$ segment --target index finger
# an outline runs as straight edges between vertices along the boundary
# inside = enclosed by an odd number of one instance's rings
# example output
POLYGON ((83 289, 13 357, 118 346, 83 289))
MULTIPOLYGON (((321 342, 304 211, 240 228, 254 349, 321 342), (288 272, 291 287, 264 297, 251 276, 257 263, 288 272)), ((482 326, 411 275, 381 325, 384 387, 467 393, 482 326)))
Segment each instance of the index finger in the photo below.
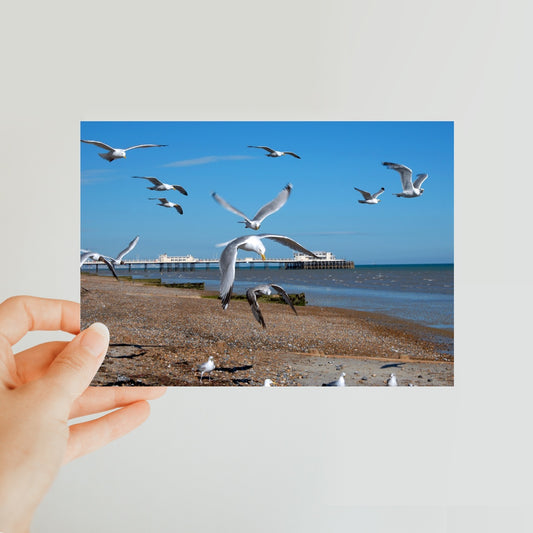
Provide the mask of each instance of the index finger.
POLYGON ((7 299, 0 305, 0 335, 7 339, 12 346, 17 343, 28 331, 41 330, 59 330, 75 334, 80 332, 80 306, 76 302, 27 296, 15 296, 7 299))

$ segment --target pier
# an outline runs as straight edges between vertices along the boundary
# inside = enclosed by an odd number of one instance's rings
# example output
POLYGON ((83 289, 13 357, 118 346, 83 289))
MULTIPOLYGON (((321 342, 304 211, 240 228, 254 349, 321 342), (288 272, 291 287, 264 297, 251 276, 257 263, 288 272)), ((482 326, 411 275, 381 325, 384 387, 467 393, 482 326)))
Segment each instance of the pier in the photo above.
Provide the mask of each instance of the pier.
MULTIPOLYGON (((248 257, 236 260, 236 269, 243 269, 354 269, 354 262, 343 259, 337 259, 329 252, 315 252, 319 259, 299 253, 295 253, 293 258, 262 259, 253 257, 248 257)), ((115 269, 123 271, 142 270, 159 270, 159 272, 188 271, 218 269, 219 265, 219 259, 199 259, 189 255, 185 256, 169 256, 162 254, 156 259, 139 259, 127 260, 121 265, 115 265, 115 269)), ((87 261, 82 267, 82 271, 98 270, 103 266, 107 271, 107 267, 102 261, 87 261)))

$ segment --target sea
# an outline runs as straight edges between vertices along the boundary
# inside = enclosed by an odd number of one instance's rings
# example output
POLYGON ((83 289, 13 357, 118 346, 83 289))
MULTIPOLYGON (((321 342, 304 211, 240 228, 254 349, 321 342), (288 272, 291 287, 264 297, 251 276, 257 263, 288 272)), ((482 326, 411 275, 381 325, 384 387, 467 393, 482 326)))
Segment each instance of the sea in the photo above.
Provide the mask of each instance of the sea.
MULTIPOLYGON (((315 306, 344 308, 379 313, 416 322, 429 327, 453 330, 454 324, 454 264, 421 264, 419 265, 380 265, 358 266, 352 269, 290 270, 274 268, 237 268, 234 289, 235 294, 244 294, 247 289, 261 283, 275 283, 281 285, 288 293, 304 293, 308 304, 315 306)), ((167 272, 134 270, 130 273, 134 278, 149 277, 161 277, 162 283, 205 282, 205 289, 217 291, 219 284, 219 269, 167 272)), ((108 275, 108 269, 99 269, 99 274, 108 275)), ((122 268, 118 268, 119 275, 125 272, 122 268)))

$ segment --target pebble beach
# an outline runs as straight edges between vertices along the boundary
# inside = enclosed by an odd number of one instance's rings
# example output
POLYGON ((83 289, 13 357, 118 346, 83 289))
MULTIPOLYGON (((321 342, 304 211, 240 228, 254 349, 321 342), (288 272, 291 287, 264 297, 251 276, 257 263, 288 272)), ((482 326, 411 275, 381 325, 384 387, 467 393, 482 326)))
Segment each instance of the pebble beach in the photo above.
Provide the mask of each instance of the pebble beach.
POLYGON ((296 315, 284 304, 259 301, 266 324, 265 330, 254 320, 248 302, 233 299, 225 312, 215 294, 204 290, 173 288, 124 279, 119 282, 109 277, 81 274, 81 323, 83 329, 95 321, 105 322, 111 332, 110 349, 92 384, 106 386, 261 386, 266 378, 272 379, 276 386, 318 386, 337 379, 341 372, 345 373, 346 386, 385 386, 389 374, 395 373, 399 386, 452 386, 454 373, 453 362, 453 330, 431 328, 385 315, 332 307, 298 306, 296 315), (217 368, 200 381, 197 368, 212 355, 217 368))

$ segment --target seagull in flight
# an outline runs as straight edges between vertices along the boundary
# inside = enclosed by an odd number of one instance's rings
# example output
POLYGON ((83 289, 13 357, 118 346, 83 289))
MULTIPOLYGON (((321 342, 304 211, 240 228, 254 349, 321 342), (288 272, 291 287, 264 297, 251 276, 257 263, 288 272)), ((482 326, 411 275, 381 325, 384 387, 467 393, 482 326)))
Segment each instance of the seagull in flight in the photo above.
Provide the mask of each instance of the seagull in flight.
POLYGON ((422 183, 428 178, 428 173, 417 174, 415 182, 412 182, 412 170, 404 165, 387 162, 383 162, 383 165, 390 169, 396 170, 400 173, 403 191, 402 193, 394 193, 397 197, 410 198, 415 198, 420 196, 425 191, 421 187, 422 183))
POLYGON ((157 191, 163 191, 176 190, 184 195, 188 195, 187 191, 183 187, 179 185, 172 185, 162 182, 158 179, 154 177, 132 176, 132 178, 139 179, 145 179, 150 181, 154 185, 151 187, 147 187, 147 189, 157 191))
POLYGON ((120 281, 117 275, 113 265, 106 256, 104 256, 96 252, 87 251, 80 254, 80 268, 87 260, 91 259, 97 261, 103 261, 107 266, 117 280, 120 281))
POLYGON ((114 148, 102 142, 93 140, 81 140, 81 142, 93 144, 108 151, 107 152, 97 154, 111 163, 114 159, 126 158, 126 151, 140 148, 161 147, 169 145, 155 144, 144 144, 132 146, 124 149, 118 148, 114 148))
POLYGON ((270 148, 266 146, 254 146, 250 145, 247 147, 253 148, 257 148, 266 150, 269 153, 265 154, 268 157, 280 157, 286 155, 290 155, 298 159, 302 158, 293 152, 287 151, 278 151, 270 148))
MULTIPOLYGON (((210 356, 207 362, 204 363, 198 366, 198 371, 202 372, 201 373, 200 377, 200 381, 202 380, 204 373, 208 373, 208 374, 214 370, 215 369, 215 365, 213 360, 213 356, 210 356)), ((210 379, 210 374, 209 377, 210 379)))
POLYGON ((344 387, 345 385, 345 380, 344 378, 346 374, 344 373, 346 372, 342 372, 342 373, 338 379, 334 381, 327 383, 325 383, 321 386, 331 386, 344 387))
POLYGON ((288 184, 273 200, 262 207, 259 210, 252 219, 248 218, 245 214, 229 204, 224 199, 214 192, 212 193, 212 197, 223 207, 232 212, 244 218, 244 223, 246 228, 257 230, 259 229, 261 224, 266 217, 276 212, 285 204, 289 197, 292 189, 292 184, 288 184))
POLYGON ((220 287, 219 291, 221 296, 223 310, 228 307, 233 288, 235 276, 235 266, 238 249, 255 252, 265 261, 265 247, 261 239, 268 238, 295 250, 318 259, 318 256, 306 249, 301 245, 288 237, 280 235, 264 234, 259 235, 252 235, 242 236, 217 246, 225 246, 220 257, 219 264, 221 275, 220 287))
POLYGON ((158 200, 160 203, 156 205, 169 208, 175 208, 178 212, 179 214, 183 214, 183 210, 181 206, 179 204, 172 202, 165 198, 149 198, 149 200, 158 200))
POLYGON ((366 204, 376 204, 381 201, 378 197, 378 196, 382 194, 385 190, 383 187, 377 192, 373 194, 370 194, 369 192, 359 189, 356 187, 353 188, 358 191, 363 195, 364 199, 365 200, 358 200, 359 203, 366 204))
POLYGON ((253 315, 263 328, 267 328, 257 301, 257 295, 268 295, 272 294, 272 289, 282 296, 283 300, 289 305, 297 316, 297 312, 288 294, 281 286, 274 284, 264 284, 248 289, 246 292, 246 296, 251 308, 253 315))
POLYGON ((131 251, 137 244, 139 240, 139 236, 136 236, 128 245, 125 249, 120 252, 119 253, 116 258, 114 258, 107 256, 102 256, 111 261, 112 264, 117 265, 123 265, 124 263, 123 259, 125 255, 131 251))

